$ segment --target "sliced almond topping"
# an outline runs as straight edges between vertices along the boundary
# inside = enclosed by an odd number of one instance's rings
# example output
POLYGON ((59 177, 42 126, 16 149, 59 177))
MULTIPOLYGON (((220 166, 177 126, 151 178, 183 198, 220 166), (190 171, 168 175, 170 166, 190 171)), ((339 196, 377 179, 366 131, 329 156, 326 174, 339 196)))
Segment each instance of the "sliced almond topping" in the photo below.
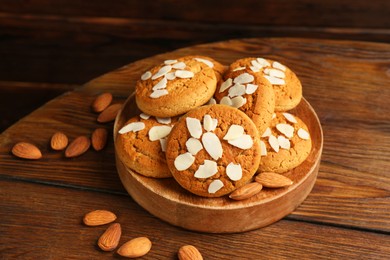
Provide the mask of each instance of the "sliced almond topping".
POLYGON ((212 176, 216 174, 218 171, 217 163, 214 161, 209 160, 205 160, 203 165, 200 165, 197 171, 195 172, 194 177, 199 178, 207 178, 212 176))
POLYGON ((192 137, 187 140, 186 145, 187 151, 191 153, 191 154, 195 156, 199 151, 203 149, 203 147, 201 143, 198 139, 192 137))
POLYGON ((289 150, 291 145, 289 139, 285 138, 285 137, 280 135, 277 139, 278 139, 278 141, 280 148, 282 148, 288 150, 289 150))
POLYGON ((232 70, 234 71, 238 71, 246 69, 246 67, 238 67, 234 69, 232 70))
POLYGON ((221 93, 225 91, 227 89, 232 86, 233 82, 234 81, 230 78, 227 79, 227 80, 222 83, 220 89, 219 88, 219 93, 221 93))
POLYGON ((213 180, 210 184, 208 188, 208 193, 213 194, 217 192, 219 190, 224 186, 223 182, 220 180, 213 180))
POLYGON ((276 153, 279 152, 279 145, 278 140, 274 135, 270 135, 268 139, 268 141, 271 147, 276 153))
POLYGON ((231 98, 238 96, 241 96, 245 94, 246 90, 245 86, 240 84, 236 84, 234 85, 229 89, 228 94, 229 92, 228 96, 231 98))
POLYGON ((308 132, 302 128, 300 128, 297 133, 300 138, 306 140, 310 139, 310 136, 308 132))
POLYGON ((172 66, 168 65, 167 65, 165 66, 164 66, 161 68, 160 69, 157 73, 152 76, 152 80, 154 80, 162 76, 163 76, 172 70, 172 66))
POLYGON ((241 179, 242 177, 242 169, 240 164, 235 164, 232 162, 228 164, 226 168, 226 173, 229 178, 233 181, 237 181, 241 179))
POLYGON ((230 126, 227 133, 226 134, 223 138, 223 140, 232 140, 241 137, 244 133, 244 128, 242 126, 233 124, 233 125, 230 126))
POLYGON ((164 64, 169 65, 173 65, 171 64, 177 63, 177 60, 166 60, 165 59, 164 64))
POLYGON ((169 94, 167 90, 165 89, 158 89, 160 90, 155 90, 151 93, 150 97, 153 98, 158 98, 165 95, 169 94))
POLYGON ((160 140, 159 138, 161 148, 163 152, 166 152, 167 144, 167 138, 161 138, 160 140))
POLYGON ((186 68, 186 64, 183 62, 179 62, 174 64, 171 66, 175 69, 182 69, 186 68))
POLYGON ((284 79, 282 79, 278 78, 265 75, 264 76, 271 84, 276 85, 285 85, 285 83, 284 79))
POLYGON ((170 72, 166 74, 165 77, 167 80, 174 80, 176 78, 175 73, 176 72, 170 72))
POLYGON ((266 59, 262 58, 257 58, 257 62, 263 66, 261 67, 267 67, 271 65, 266 59))
POLYGON ((268 126, 267 128, 261 137, 269 137, 272 133, 270 128, 268 126))
POLYGON ((256 72, 260 72, 261 69, 257 67, 253 66, 250 66, 250 68, 253 72, 258 73, 256 72))
POLYGON ((256 69, 260 69, 264 66, 261 64, 256 60, 252 60, 251 63, 252 66, 258 68, 256 69))
POLYGON ((270 69, 269 68, 265 68, 263 72, 265 73, 263 74, 269 75, 270 71, 270 69))
POLYGON ((283 71, 286 71, 286 67, 280 63, 276 61, 274 63, 273 61, 272 67, 283 71))
POLYGON ((176 71, 175 72, 175 76, 179 78, 190 78, 194 77, 194 73, 192 71, 182 70, 178 70, 176 71))
POLYGON ((200 58, 196 58, 194 59, 205 64, 211 68, 215 67, 214 66, 214 65, 211 61, 204 59, 200 58))
POLYGON ((203 127, 206 131, 210 132, 209 131, 215 130, 213 128, 213 121, 210 115, 206 114, 203 119, 203 127))
POLYGON ((173 127, 169 126, 162 125, 160 126, 154 126, 151 128, 150 129, 148 133, 150 142, 151 141, 155 141, 165 137, 168 136, 172 128, 173 127))
POLYGON ((188 131, 189 131, 191 136, 195 138, 199 139, 202 134, 202 128, 200 120, 195 118, 187 117, 186 119, 186 123, 188 131))
POLYGON ((283 71, 276 69, 270 69, 269 71, 269 75, 272 77, 281 78, 279 79, 284 79, 285 77, 285 73, 283 71))
POLYGON ((187 169, 192 165, 195 160, 195 158, 191 153, 187 152, 185 153, 180 155, 175 159, 174 164, 175 168, 179 171, 182 171, 187 169))
POLYGON ((155 85, 154 85, 152 89, 153 91, 161 89, 165 89, 167 85, 167 78, 163 77, 165 78, 163 78, 155 85))
POLYGON ((253 141, 250 135, 245 134, 235 139, 229 140, 228 139, 228 143, 232 145, 241 149, 250 149, 253 145, 253 141))
POLYGON ((124 134, 128 132, 136 132, 144 129, 145 128, 145 124, 142 122, 133 122, 121 128, 118 132, 120 134, 124 134))
POLYGON ((252 94, 257 90, 258 86, 259 85, 251 84, 250 83, 246 85, 246 89, 245 93, 248 94, 252 94))
POLYGON ((255 181, 261 184, 265 187, 270 188, 279 188, 289 186, 293 184, 292 180, 280 174, 275 173, 271 172, 262 172, 255 177, 255 181))
POLYGON ((149 79, 150 77, 151 79, 152 73, 150 71, 146 71, 143 75, 142 73, 141 80, 143 80, 144 81, 149 79))
POLYGON ((217 160, 222 157, 223 151, 221 143, 218 137, 214 133, 210 132, 206 132, 202 137, 202 142, 203 146, 210 156, 215 160, 217 160))
POLYGON ((265 141, 264 143, 261 139, 260 141, 261 155, 262 156, 267 156, 267 151, 265 141))
POLYGON ((217 127, 218 123, 218 119, 212 119, 212 124, 211 131, 214 131, 217 127))
POLYGON ((253 75, 252 75, 248 73, 244 73, 242 74, 241 74, 235 78, 234 77, 233 83, 244 84, 252 82, 254 79, 253 75))
POLYGON ((281 133, 283 134, 288 138, 292 138, 294 134, 294 127, 288 124, 281 123, 276 125, 276 129, 281 133))
POLYGON ((207 103, 207 105, 210 105, 217 104, 216 100, 213 98, 211 98, 207 103))
POLYGON ((231 99, 227 96, 223 97, 220 101, 220 104, 231 106, 233 105, 233 103, 231 99))
POLYGON ((140 119, 141 118, 145 120, 149 119, 150 117, 151 116, 145 113, 141 113, 140 115, 140 119))
POLYGON ((296 122, 297 124, 297 122, 296 118, 291 114, 289 113, 282 113, 283 115, 286 119, 288 121, 295 124, 296 122))
POLYGON ((231 99, 232 104, 230 105, 236 108, 239 108, 244 105, 245 105, 247 101, 245 97, 244 99, 242 96, 238 96, 231 99))
POLYGON ((161 123, 162 124, 170 124, 171 122, 171 118, 169 117, 166 118, 156 117, 157 122, 161 123))

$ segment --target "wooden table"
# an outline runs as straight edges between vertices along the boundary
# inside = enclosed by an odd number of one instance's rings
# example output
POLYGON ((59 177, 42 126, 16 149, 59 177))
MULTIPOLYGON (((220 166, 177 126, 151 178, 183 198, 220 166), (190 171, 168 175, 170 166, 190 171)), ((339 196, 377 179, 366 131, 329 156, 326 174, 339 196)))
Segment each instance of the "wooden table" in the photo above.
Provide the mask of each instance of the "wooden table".
MULTIPOLYGON (((185 244, 193 244, 201 251, 205 259, 273 259, 289 258, 388 259, 390 252, 390 92, 390 45, 364 42, 316 40, 285 38, 237 40, 190 47, 142 60, 109 73, 91 81, 75 91, 60 96, 24 118, 0 135, 0 259, 18 258, 25 259, 90 259, 119 257, 114 252, 101 252, 96 245, 97 239, 106 227, 85 227, 81 221, 84 213, 97 209, 107 209, 116 213, 123 229, 121 243, 138 236, 148 236, 153 243, 152 251, 143 259, 175 259, 178 248, 185 244), (250 56, 261 56, 279 60, 292 68, 300 78, 304 87, 304 96, 315 109, 322 123, 325 141, 319 175, 313 191, 299 208, 281 221, 259 230, 235 234, 209 234, 192 232, 172 226, 156 218, 140 207, 128 196, 120 182, 115 168, 113 141, 101 152, 90 150, 79 158, 65 159, 63 153, 52 151, 49 147, 50 136, 57 131, 63 131, 72 139, 81 134, 90 135, 93 130, 103 125, 96 122, 96 114, 91 112, 90 105, 96 95, 105 91, 113 93, 116 102, 123 102, 134 89, 134 83, 144 69, 163 60, 189 54, 208 55, 223 63, 227 64, 239 58, 250 56), (18 141, 28 141, 37 145, 42 151, 44 156, 41 160, 31 161, 19 159, 10 154, 11 147, 18 141)), ((103 126, 112 130, 112 123, 103 126)))

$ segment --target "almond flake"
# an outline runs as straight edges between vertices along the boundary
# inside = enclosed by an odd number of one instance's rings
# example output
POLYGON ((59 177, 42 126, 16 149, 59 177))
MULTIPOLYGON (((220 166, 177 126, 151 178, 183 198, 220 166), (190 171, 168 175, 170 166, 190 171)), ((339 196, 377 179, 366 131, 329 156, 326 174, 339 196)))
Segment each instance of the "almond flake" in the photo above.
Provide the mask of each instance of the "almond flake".
POLYGON ((183 62, 179 62, 177 63, 176 63, 172 65, 172 68, 177 69, 184 69, 186 66, 187 65, 183 62))
POLYGON ((250 83, 246 85, 246 89, 245 93, 248 94, 252 94, 257 90, 258 86, 259 85, 251 84, 250 83))
POLYGON ((261 155, 262 156, 267 156, 267 152, 266 145, 264 141, 260 140, 261 155))
POLYGON ((234 124, 230 126, 227 133, 226 134, 223 138, 223 140, 232 140, 242 136, 244 133, 244 129, 243 127, 239 125, 234 124))
POLYGON ((214 161, 209 160, 205 160, 203 165, 200 165, 197 171, 195 172, 194 177, 199 178, 206 178, 210 177, 214 175, 218 172, 218 167, 216 162, 214 161))
POLYGON ((213 117, 212 122, 211 132, 212 131, 214 131, 217 127, 218 123, 218 119, 214 119, 213 117))
POLYGON ((238 71, 246 69, 246 67, 238 67, 234 69, 232 70, 234 71, 238 71))
POLYGON ((211 98, 207 103, 207 105, 210 105, 217 104, 216 100, 213 98, 211 98))
POLYGON ((160 97, 168 94, 168 91, 165 89, 158 89, 160 90, 155 90, 151 93, 150 97, 153 98, 158 98, 160 97))
POLYGON ((171 118, 169 117, 166 118, 156 117, 157 122, 161 123, 162 124, 170 124, 171 122, 171 118))
POLYGON ((208 193, 213 194, 217 192, 219 190, 224 186, 223 182, 220 180, 213 180, 210 184, 208 188, 208 193))
POLYGON ((227 96, 224 97, 220 100, 220 104, 231 106, 233 105, 232 100, 227 96))
POLYGON ((300 138, 306 140, 310 139, 310 136, 308 132, 302 128, 300 128, 297 133, 300 138))
POLYGON ((175 158, 174 164, 175 168, 179 171, 182 171, 187 169, 194 163, 195 159, 195 158, 191 153, 187 152, 183 154, 182 154, 175 158))
POLYGON ((253 145, 253 141, 250 135, 245 134, 235 139, 229 140, 228 139, 228 143, 232 145, 241 149, 250 149, 253 145))
POLYGON ((167 144, 167 138, 161 138, 163 139, 159 139, 161 148, 163 152, 166 152, 167 144))
POLYGON ((175 76, 179 78, 190 78, 194 77, 194 73, 192 71, 182 70, 178 70, 176 71, 175 72, 175 76))
POLYGON ((256 59, 259 64, 263 66, 261 67, 267 67, 271 65, 266 59, 262 58, 258 58, 256 59))
POLYGON ((166 60, 165 59, 164 64, 169 65, 173 65, 171 64, 177 63, 177 60, 166 60))
POLYGON ((141 113, 140 115, 140 119, 141 118, 145 120, 149 119, 150 117, 151 116, 145 113, 141 113))
POLYGON ((229 178, 233 181, 237 181, 241 179, 242 177, 242 169, 240 164, 235 164, 232 162, 228 164, 226 168, 226 173, 229 178))
POLYGON ((195 138, 199 139, 202 134, 202 128, 200 120, 195 118, 187 117, 186 119, 186 123, 188 131, 189 131, 191 136, 195 138))
POLYGON ((265 74, 269 75, 270 71, 270 69, 269 68, 265 68, 263 72, 265 74))
POLYGON ((294 134, 294 127, 288 124, 285 124, 281 123, 276 125, 276 129, 283 134, 288 138, 292 138, 294 134))
POLYGON ((234 77, 233 83, 244 84, 252 82, 254 79, 253 75, 252 75, 248 73, 244 73, 242 74, 241 74, 235 78, 234 77))
POLYGON ((175 73, 176 72, 170 72, 166 74, 165 77, 167 80, 174 80, 176 78, 175 73))
POLYGON ((187 140, 186 145, 187 151, 191 153, 191 154, 195 156, 199 151, 203 149, 203 147, 201 143, 198 139, 192 137, 187 140))
POLYGON ((169 126, 162 125, 160 126, 154 126, 151 128, 150 129, 148 133, 150 142, 151 141, 155 141, 165 137, 168 136, 172 128, 173 127, 169 126))
POLYGON ((273 113, 272 115, 272 119, 275 119, 276 117, 276 113, 273 113))
POLYGON ((164 66, 161 68, 160 69, 157 73, 152 76, 152 80, 154 80, 162 76, 163 76, 172 70, 172 66, 168 65, 167 65, 165 66, 164 66))
POLYGON ((288 150, 290 149, 291 145, 289 139, 285 138, 285 137, 280 135, 277 139, 278 139, 278 141, 280 148, 282 148, 288 150))
POLYGON ((250 66, 250 68, 253 72, 258 73, 256 72, 260 72, 261 69, 257 67, 253 66, 250 66))
POLYGON ((261 137, 267 137, 271 135, 272 133, 270 128, 268 126, 267 128, 264 132, 261 137))
POLYGON ((240 84, 236 84, 234 85, 229 89, 228 94, 229 92, 228 96, 231 98, 238 96, 241 96, 245 94, 246 90, 245 86, 240 84))
POLYGON ((142 122, 133 122, 121 128, 118 132, 120 134, 124 134, 128 132, 136 132, 144 129, 145 128, 145 124, 142 122))
POLYGON ((257 60, 252 60, 251 63, 252 66, 258 69, 260 69, 264 66, 257 61, 257 60))
POLYGON ((204 59, 200 58, 196 58, 194 59, 205 64, 211 68, 215 67, 214 66, 214 65, 211 61, 204 59))
POLYGON ((231 99, 232 105, 230 105, 236 108, 239 108, 244 105, 245 105, 247 101, 245 97, 244 99, 242 96, 238 96, 231 99))
POLYGON ((212 129, 213 127, 213 121, 210 115, 206 114, 203 119, 203 128, 207 131, 209 131, 207 132, 214 130, 212 129))
POLYGON ((224 92, 225 90, 232 86, 232 84, 233 80, 230 78, 227 79, 227 80, 222 83, 220 87, 219 92, 220 93, 224 92))
POLYGON ((272 77, 281 78, 281 79, 285 78, 285 73, 283 71, 276 69, 270 69, 269 71, 269 75, 272 77))
POLYGON ((297 122, 296 118, 291 114, 289 113, 282 113, 283 115, 286 119, 288 121, 295 124, 296 122, 297 124, 297 122))
POLYGON ((264 76, 271 84, 276 85, 285 85, 285 83, 284 79, 282 79, 278 78, 265 75, 264 76))
POLYGON ((206 132, 202 137, 202 142, 203 146, 210 156, 215 160, 217 160, 222 157, 223 151, 222 145, 217 135, 211 132, 206 132))
POLYGON ((154 85, 152 89, 153 91, 166 88, 167 83, 167 79, 165 77, 163 78, 155 85, 154 85))
POLYGON ((152 73, 149 71, 145 72, 143 75, 142 73, 141 80, 143 80, 144 81, 149 79, 150 77, 151 79, 152 73))
POLYGON ((271 135, 270 137, 269 135, 268 142, 273 150, 277 153, 279 150, 279 146, 278 139, 273 135, 271 135))
POLYGON ((272 67, 283 71, 286 71, 286 67, 280 63, 275 61, 274 63, 273 61, 272 67))

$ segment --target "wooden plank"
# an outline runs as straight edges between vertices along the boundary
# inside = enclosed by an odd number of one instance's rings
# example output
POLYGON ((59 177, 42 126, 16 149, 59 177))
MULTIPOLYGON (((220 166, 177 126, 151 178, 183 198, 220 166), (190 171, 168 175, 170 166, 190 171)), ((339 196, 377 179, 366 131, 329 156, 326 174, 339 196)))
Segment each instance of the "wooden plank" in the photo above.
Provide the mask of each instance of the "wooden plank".
POLYGON ((338 259, 386 259, 390 253, 390 241, 387 235, 378 233, 360 231, 329 226, 315 225, 303 222, 283 220, 265 228, 249 232, 237 234, 209 234, 193 232, 174 227, 157 219, 142 209, 127 196, 115 195, 69 188, 64 188, 0 179, 0 196, 3 198, 0 203, 0 235, 1 233, 0 254, 4 259, 19 257, 24 259, 45 258, 87 259, 114 256, 115 252, 101 252, 96 245, 97 238, 104 232, 106 226, 98 227, 86 227, 81 222, 83 215, 91 210, 100 209, 110 210, 118 215, 117 221, 122 225, 122 236, 120 244, 130 239, 140 236, 146 236, 150 238, 153 244, 151 251, 145 258, 150 259, 174 259, 179 247, 186 244, 193 244, 201 251, 205 259, 284 259, 291 258, 326 259, 330 257, 338 259))

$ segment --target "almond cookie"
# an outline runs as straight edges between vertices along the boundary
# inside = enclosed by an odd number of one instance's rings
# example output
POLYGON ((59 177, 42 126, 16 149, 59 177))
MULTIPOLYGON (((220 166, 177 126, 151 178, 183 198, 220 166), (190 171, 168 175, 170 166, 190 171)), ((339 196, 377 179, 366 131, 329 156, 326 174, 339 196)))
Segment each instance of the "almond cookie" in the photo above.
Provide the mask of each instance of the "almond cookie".
POLYGON ((144 73, 136 84, 136 102, 138 107, 145 113, 159 117, 170 117, 180 115, 185 113, 192 109, 202 105, 209 101, 215 92, 217 80, 216 74, 210 65, 215 63, 209 62, 206 59, 193 56, 189 56, 180 58, 176 60, 165 60, 163 64, 159 65, 144 73))
POLYGON ((294 72, 284 65, 278 62, 269 59, 259 58, 243 58, 245 59, 240 59, 231 64, 229 68, 231 70, 243 70, 248 72, 251 71, 265 78, 273 86, 275 97, 275 111, 286 111, 292 109, 300 103, 302 96, 302 86, 300 81, 294 72))
POLYGON ((179 119, 168 138, 166 155, 168 167, 171 171, 174 178, 183 188, 197 195, 207 197, 219 197, 228 194, 234 190, 244 185, 251 180, 257 169, 260 161, 260 148, 258 132, 252 120, 244 113, 235 108, 223 105, 216 104, 201 107, 190 111, 179 119))
POLYGON ((233 69, 234 70, 229 69, 224 75, 223 80, 219 81, 217 87, 216 92, 214 95, 217 103, 235 107, 247 114, 254 122, 260 134, 262 134, 268 126, 272 118, 272 114, 274 113, 275 101, 273 89, 272 85, 263 77, 249 70, 241 69, 237 70, 233 69))
POLYGON ((262 158, 259 169, 260 172, 268 172, 283 173, 296 167, 306 160, 311 150, 312 145, 310 135, 307 127, 301 119, 289 113, 285 113, 277 112, 271 122, 270 126, 263 134, 260 141, 262 158))
POLYGON ((175 118, 163 118, 153 117, 143 113, 139 116, 136 116, 127 121, 124 125, 118 132, 117 138, 115 144, 117 153, 120 159, 126 166, 128 168, 135 171, 140 174, 148 177, 161 178, 171 177, 171 174, 166 164, 165 154, 167 137, 177 119, 175 118))

